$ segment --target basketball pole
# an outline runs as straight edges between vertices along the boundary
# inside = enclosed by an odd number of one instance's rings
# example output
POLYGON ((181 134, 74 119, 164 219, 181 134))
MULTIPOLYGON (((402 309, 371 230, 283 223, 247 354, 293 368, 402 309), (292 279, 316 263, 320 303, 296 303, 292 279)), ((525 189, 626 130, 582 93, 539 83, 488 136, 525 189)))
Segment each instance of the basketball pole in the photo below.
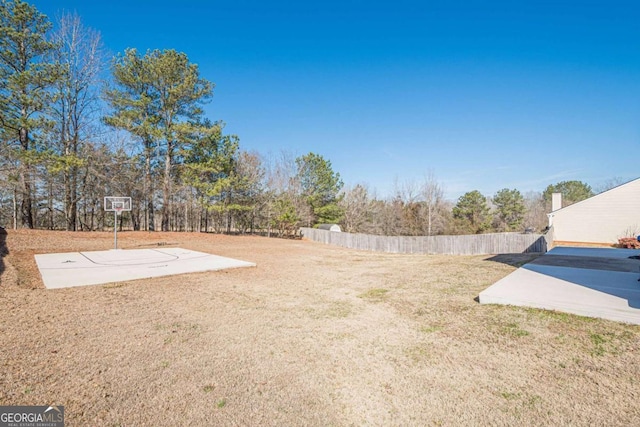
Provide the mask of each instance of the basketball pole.
POLYGON ((118 217, 121 216, 122 212, 131 210, 131 197, 126 197, 106 196, 104 199, 104 211, 114 211, 114 250, 118 249, 117 239, 118 217))
POLYGON ((117 250, 117 210, 114 210, 114 250, 117 250))

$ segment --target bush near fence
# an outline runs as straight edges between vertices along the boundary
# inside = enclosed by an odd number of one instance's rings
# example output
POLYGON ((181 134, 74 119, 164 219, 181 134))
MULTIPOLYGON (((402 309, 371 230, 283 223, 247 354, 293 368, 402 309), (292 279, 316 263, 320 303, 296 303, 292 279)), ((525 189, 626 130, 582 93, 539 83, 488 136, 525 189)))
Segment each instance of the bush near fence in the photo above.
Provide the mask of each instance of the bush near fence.
POLYGON ((385 236, 328 231, 311 228, 301 228, 300 231, 303 237, 313 241, 354 249, 370 251, 394 253, 437 254, 468 255, 501 254, 510 253, 538 253, 547 251, 547 242, 544 234, 497 233, 473 235, 403 236, 385 236))

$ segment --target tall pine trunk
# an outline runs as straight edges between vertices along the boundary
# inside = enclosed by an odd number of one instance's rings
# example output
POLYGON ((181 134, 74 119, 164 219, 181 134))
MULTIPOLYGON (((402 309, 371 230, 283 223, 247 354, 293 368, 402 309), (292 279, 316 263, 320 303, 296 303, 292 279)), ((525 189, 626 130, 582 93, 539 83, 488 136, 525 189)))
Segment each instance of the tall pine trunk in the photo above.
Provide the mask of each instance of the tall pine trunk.
POLYGON ((65 183, 65 206, 66 228, 67 231, 76 231, 77 229, 77 168, 73 165, 65 175, 64 179, 65 183))
MULTIPOLYGON (((20 167, 19 177, 20 181, 22 195, 21 204, 21 215, 22 225, 32 229, 34 228, 33 203, 32 199, 31 176, 30 166, 28 162, 23 160, 20 167)), ((29 149, 29 143, 28 130, 24 127, 20 129, 19 136, 20 142, 23 152, 27 153, 29 149)), ((27 111, 23 111, 25 116, 27 111)))
POLYGON ((151 142, 147 141, 145 145, 146 152, 144 177, 145 183, 144 187, 145 189, 145 197, 147 197, 147 203, 145 215, 145 224, 147 231, 155 231, 155 227, 154 214, 155 216, 153 199, 154 195, 154 188, 151 173, 151 157, 152 153, 151 142))
MULTIPOLYGON (((78 168, 74 163, 64 174, 64 186, 66 231, 76 231, 77 227, 77 188, 78 168)), ((78 147, 77 136, 75 136, 73 141, 70 145, 66 147, 65 152, 67 156, 72 155, 76 156, 78 153, 78 147)))
POLYGON ((167 140, 167 150, 165 156, 165 164, 163 184, 163 189, 162 220, 162 231, 170 231, 171 200, 171 177, 172 155, 172 151, 173 147, 171 142, 167 140))

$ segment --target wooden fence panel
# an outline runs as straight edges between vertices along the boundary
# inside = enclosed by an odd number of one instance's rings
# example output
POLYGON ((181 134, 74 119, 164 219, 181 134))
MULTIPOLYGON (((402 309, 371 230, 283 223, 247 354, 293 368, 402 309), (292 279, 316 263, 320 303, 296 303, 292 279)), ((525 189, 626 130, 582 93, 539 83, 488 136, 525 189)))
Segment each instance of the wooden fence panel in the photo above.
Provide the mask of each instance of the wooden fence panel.
POLYGON ((301 233, 303 237, 313 241, 359 250, 396 253, 444 254, 461 255, 476 255, 510 253, 547 252, 547 237, 542 234, 501 233, 473 235, 437 236, 384 236, 335 232, 310 228, 301 228, 301 233))

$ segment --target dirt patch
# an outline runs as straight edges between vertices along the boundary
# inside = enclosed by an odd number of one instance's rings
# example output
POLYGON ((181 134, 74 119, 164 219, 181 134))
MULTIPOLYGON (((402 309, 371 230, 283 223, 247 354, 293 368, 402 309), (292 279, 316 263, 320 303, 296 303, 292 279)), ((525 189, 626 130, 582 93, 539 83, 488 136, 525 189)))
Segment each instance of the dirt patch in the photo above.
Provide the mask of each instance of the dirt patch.
POLYGON ((519 260, 511 257, 395 255, 360 252, 304 241, 187 233, 119 233, 119 247, 130 248, 168 244, 257 263, 257 268, 201 273, 111 284, 54 290, 44 290, 32 255, 38 253, 109 249, 113 245, 112 234, 29 231, 8 231, 4 271, 0 277, 0 333, 4 342, 0 358, 0 405, 64 404, 68 426, 101 425, 518 425, 639 425, 637 394, 640 371, 640 327, 544 311, 502 306, 484 306, 473 301, 481 290, 513 271, 519 260))

